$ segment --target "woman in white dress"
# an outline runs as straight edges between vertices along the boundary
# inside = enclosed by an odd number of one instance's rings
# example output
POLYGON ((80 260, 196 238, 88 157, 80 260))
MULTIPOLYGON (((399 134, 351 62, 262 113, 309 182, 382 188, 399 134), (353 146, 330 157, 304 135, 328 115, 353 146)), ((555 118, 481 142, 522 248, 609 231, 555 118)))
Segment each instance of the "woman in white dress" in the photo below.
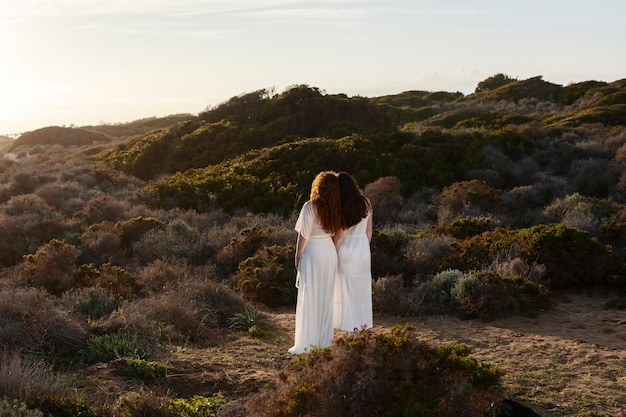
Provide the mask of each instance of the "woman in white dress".
POLYGON ((373 327, 372 294, 371 256, 370 244, 372 235, 372 208, 369 200, 362 193, 353 177, 347 173, 341 171, 338 175, 342 208, 342 230, 335 235, 335 242, 338 252, 338 262, 337 275, 334 294, 334 327, 341 330, 350 331, 366 329, 373 327))
POLYGON ((337 173, 329 171, 318 173, 312 184, 310 198, 303 206, 296 222, 295 229, 298 233, 295 255, 297 297, 295 327, 295 343, 288 351, 293 354, 303 353, 314 348, 323 348, 331 345, 333 337, 333 294, 337 263, 337 253, 332 236, 341 228, 340 199, 337 173))

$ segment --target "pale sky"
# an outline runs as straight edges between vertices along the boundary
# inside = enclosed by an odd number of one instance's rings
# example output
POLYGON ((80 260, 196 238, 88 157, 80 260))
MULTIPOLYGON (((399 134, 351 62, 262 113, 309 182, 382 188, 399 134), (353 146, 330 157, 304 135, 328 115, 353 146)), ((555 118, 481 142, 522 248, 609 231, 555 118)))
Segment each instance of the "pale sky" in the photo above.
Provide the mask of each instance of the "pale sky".
POLYGON ((293 85, 306 84, 331 94, 372 97, 414 90, 472 93, 479 82, 500 72, 520 80, 541 75, 545 81, 563 85, 591 80, 612 82, 626 77, 626 0, 531 0, 519 1, 493 0, 129 0, 0 0, 0 135, 16 134, 49 126, 75 126, 122 123, 148 117, 159 117, 180 113, 198 113, 238 95, 262 89, 274 89, 278 93, 293 85))

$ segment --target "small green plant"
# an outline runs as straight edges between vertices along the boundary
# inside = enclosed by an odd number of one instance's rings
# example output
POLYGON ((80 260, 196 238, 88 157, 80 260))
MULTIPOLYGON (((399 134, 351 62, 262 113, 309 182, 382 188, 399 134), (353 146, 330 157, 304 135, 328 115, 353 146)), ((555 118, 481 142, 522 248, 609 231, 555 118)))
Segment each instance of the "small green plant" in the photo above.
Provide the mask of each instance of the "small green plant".
POLYGON ((453 300, 459 303, 465 298, 470 297, 474 291, 482 281, 480 275, 473 273, 469 273, 462 276, 454 285, 450 290, 450 294, 453 300))
POLYGON ((90 320, 97 320, 113 312, 117 307, 117 300, 104 289, 97 287, 88 288, 77 290, 73 295, 75 309, 86 315, 90 320))
POLYGON ((175 369, 170 365, 155 361, 148 361, 141 359, 127 358, 122 360, 112 372, 115 375, 142 380, 150 382, 158 380, 165 377, 170 372, 175 369))
POLYGON ((149 357, 153 354, 153 349, 146 341, 136 334, 132 333, 128 333, 118 332, 118 333, 92 337, 87 341, 86 362, 90 363, 107 362, 111 360, 129 357, 140 359, 145 359, 149 357))
POLYGON ((49 397, 41 404, 40 409, 44 411, 46 416, 83 417, 96 417, 100 416, 97 410, 89 406, 84 398, 78 396, 60 397, 49 397))
POLYGON ((210 417, 215 416, 217 412, 227 401, 222 395, 218 394, 211 397, 196 395, 188 399, 178 399, 170 401, 169 406, 169 410, 177 416, 186 417, 210 417))
POLYGON ((236 313, 229 319, 230 328, 238 331, 247 332, 254 336, 261 335, 263 326, 267 324, 268 320, 263 314, 263 313, 256 309, 248 306, 244 312, 236 313))

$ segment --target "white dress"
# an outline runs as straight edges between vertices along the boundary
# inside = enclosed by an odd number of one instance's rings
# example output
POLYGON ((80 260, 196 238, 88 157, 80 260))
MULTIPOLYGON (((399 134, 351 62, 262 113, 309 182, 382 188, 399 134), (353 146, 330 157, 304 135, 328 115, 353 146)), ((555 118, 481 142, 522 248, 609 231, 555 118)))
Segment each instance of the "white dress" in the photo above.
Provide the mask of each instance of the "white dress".
POLYGON ((370 210, 367 216, 358 223, 345 231, 344 237, 338 251, 338 265, 334 296, 334 327, 341 330, 350 331, 373 327, 372 294, 371 253, 369 240, 366 233, 369 218, 372 214, 370 210))
POLYGON ((289 353, 296 354, 302 353, 313 348, 321 348, 331 346, 333 337, 333 294, 337 263, 337 253, 331 235, 324 231, 319 223, 313 204, 309 201, 304 204, 294 229, 308 240, 301 257, 296 277, 296 287, 298 287, 295 324, 295 339, 294 346, 289 349, 289 353))

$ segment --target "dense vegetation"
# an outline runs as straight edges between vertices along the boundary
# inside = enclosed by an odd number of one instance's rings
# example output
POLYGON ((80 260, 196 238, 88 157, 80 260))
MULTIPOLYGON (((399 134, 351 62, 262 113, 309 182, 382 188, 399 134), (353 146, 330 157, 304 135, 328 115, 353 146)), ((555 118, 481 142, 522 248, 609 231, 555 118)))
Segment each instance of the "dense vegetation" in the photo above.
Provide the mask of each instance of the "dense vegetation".
POLYGON ((270 387, 257 386, 243 396, 239 388, 217 380, 212 388, 165 376, 183 373, 171 362, 171 351, 208 348, 237 337, 273 338, 272 329, 262 310, 294 305, 293 224, 318 170, 347 170, 362 184, 373 205, 375 227, 372 245, 375 313, 396 316, 446 314, 485 319, 513 315, 536 315, 550 308, 552 292, 570 288, 626 291, 626 79, 611 83, 588 81, 563 87, 537 78, 518 81, 500 73, 479 83, 474 94, 415 91, 375 98, 332 95, 302 84, 278 94, 265 89, 235 97, 196 116, 182 115, 110 126, 46 128, 26 134, 5 147, 0 164, 0 336, 0 408, 6 415, 113 416, 159 415, 168 416, 251 415, 268 410, 274 416, 341 414, 345 403, 322 400, 339 390, 356 409, 369 410, 355 399, 366 398, 376 390, 391 416, 456 416, 461 408, 471 415, 490 415, 489 405, 507 395, 497 380, 502 371, 471 360, 464 346, 428 346, 415 341, 409 329, 396 329, 376 337, 366 332, 342 337, 333 347, 296 360, 278 374, 270 387), (129 388, 118 388, 113 396, 85 376, 104 362, 129 388), (369 368, 341 366, 359 360, 369 368))

